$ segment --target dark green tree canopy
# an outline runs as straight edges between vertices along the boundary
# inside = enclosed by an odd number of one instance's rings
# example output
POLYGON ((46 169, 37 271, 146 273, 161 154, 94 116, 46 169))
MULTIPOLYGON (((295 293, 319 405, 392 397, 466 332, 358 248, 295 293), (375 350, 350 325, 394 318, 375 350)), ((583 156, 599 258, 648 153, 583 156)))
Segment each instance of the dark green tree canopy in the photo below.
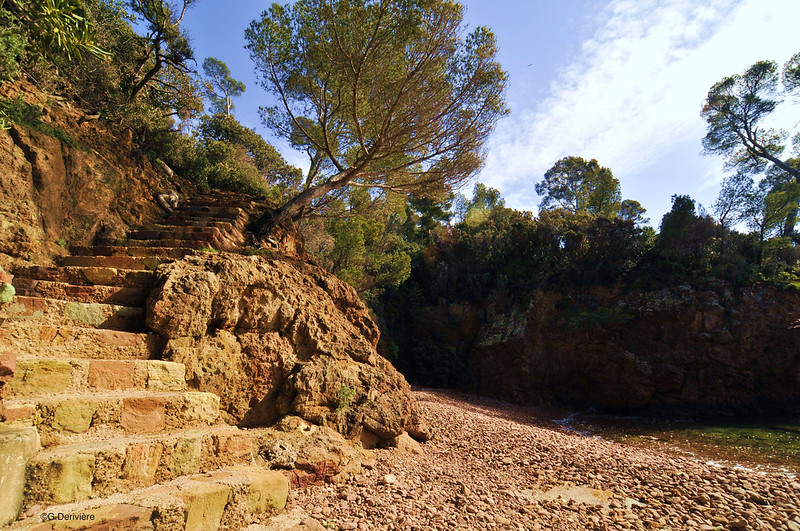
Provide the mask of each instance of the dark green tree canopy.
MULTIPOLYGON (((796 54, 785 64, 782 73, 775 61, 759 61, 748 68, 743 74, 726 77, 711 87, 701 114, 708 124, 707 133, 703 140, 703 145, 707 153, 717 153, 726 156, 726 165, 740 173, 754 175, 773 167, 789 175, 796 183, 800 183, 800 171, 782 157, 790 133, 764 126, 765 119, 773 113, 786 96, 800 88, 800 54, 796 54)), ((783 232, 790 236, 794 231, 797 209, 778 209, 785 214, 783 232)), ((731 192, 735 188, 723 189, 723 193, 731 192)))
MULTIPOLYGON (((234 116, 225 114, 216 114, 212 116, 204 116, 201 120, 198 129, 201 145, 205 147, 207 151, 216 152, 235 150, 240 152, 243 159, 257 170, 258 177, 265 184, 277 187, 281 199, 296 192, 300 185, 301 171, 297 168, 288 165, 278 151, 253 130, 242 125, 234 116)), ((223 166, 219 167, 221 174, 229 170, 223 166)))
POLYGON ((639 201, 628 199, 624 199, 620 205, 618 213, 618 217, 624 220, 631 221, 637 226, 645 224, 649 222, 649 218, 645 218, 646 209, 641 205, 639 201))
POLYGON ((717 153, 727 156, 727 166, 751 173, 763 172, 770 162, 799 179, 800 171, 788 165, 781 157, 788 133, 763 126, 763 121, 777 108, 786 93, 797 88, 799 58, 797 54, 784 68, 784 84, 780 85, 780 71, 775 61, 759 61, 747 69, 743 74, 726 77, 711 87, 701 114, 708 124, 707 133, 703 140, 703 145, 707 153, 717 153))
POLYGON ((223 62, 213 57, 209 57, 204 60, 202 67, 206 80, 203 82, 204 94, 211 104, 211 110, 213 114, 223 114, 230 115, 234 107, 232 98, 239 96, 244 93, 246 87, 243 82, 233 79, 227 65, 223 62))
POLYGON ((290 6, 275 4, 246 30, 247 45, 264 88, 278 100, 275 106, 262 108, 262 118, 269 127, 309 153, 312 162, 304 190, 262 223, 261 232, 268 232, 276 223, 302 214, 325 194, 345 186, 361 187, 441 197, 452 187, 469 179, 481 166, 484 155, 482 147, 500 116, 507 112, 503 97, 508 77, 496 60, 497 50, 493 34, 482 26, 462 38, 463 7, 451 0, 299 0, 290 6))
POLYGON ((137 37, 136 44, 139 60, 125 81, 125 88, 131 102, 146 88, 150 91, 153 98, 174 98, 174 94, 186 92, 186 87, 192 85, 194 74, 194 54, 188 39, 180 25, 187 11, 197 0, 183 0, 174 6, 169 0, 130 0, 131 11, 137 19, 145 24, 145 35, 137 37))
POLYGON ((539 207, 541 211, 562 208, 572 213, 583 212, 608 215, 616 214, 620 206, 621 195, 619 182, 608 168, 600 166, 596 159, 587 161, 580 157, 570 156, 560 160, 544 174, 544 180, 535 185, 535 192, 543 197, 539 207))

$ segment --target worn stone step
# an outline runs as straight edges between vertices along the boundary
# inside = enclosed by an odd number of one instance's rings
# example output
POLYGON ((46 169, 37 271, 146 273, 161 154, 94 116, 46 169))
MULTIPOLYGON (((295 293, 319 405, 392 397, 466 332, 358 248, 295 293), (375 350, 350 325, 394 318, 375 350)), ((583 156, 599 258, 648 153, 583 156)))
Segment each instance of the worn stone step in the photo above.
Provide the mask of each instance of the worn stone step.
POLYGON ((145 257, 182 258, 187 255, 191 255, 196 253, 196 249, 191 247, 176 247, 170 246, 168 241, 161 241, 163 247, 159 246, 135 246, 130 241, 126 241, 131 245, 109 245, 79 246, 71 247, 71 251, 74 255, 83 256, 122 256, 145 257))
POLYGON ((56 263, 66 267, 108 268, 112 268, 120 270, 153 270, 162 263, 174 261, 176 258, 153 256, 136 257, 132 256, 107 256, 80 255, 76 256, 64 256, 56 257, 56 263))
POLYGON ((222 231, 218 228, 214 227, 170 227, 159 230, 134 230, 128 232, 128 239, 135 240, 188 240, 205 238, 212 239, 221 235, 222 231))
POLYGON ((121 493, 167 481, 186 475, 212 471, 224 466, 251 464, 259 451, 258 437, 251 432, 224 425, 199 429, 186 430, 153 436, 133 436, 57 446, 40 452, 28 462, 23 507, 76 501, 82 497, 95 498, 121 493), (69 480, 63 477, 66 470, 76 470, 81 472, 69 480), (62 489, 64 484, 82 486, 76 489, 62 489), (78 463, 89 463, 82 468, 78 463))
POLYGON ((56 267, 28 266, 19 268, 14 271, 15 277, 68 283, 75 285, 101 285, 123 287, 138 287, 149 288, 154 284, 154 273, 146 268, 138 269, 118 268, 103 266, 74 266, 56 267))
POLYGON ((177 208, 174 214, 180 213, 197 214, 211 216, 217 218, 223 218, 236 217, 244 215, 249 216, 249 212, 245 209, 235 206, 203 205, 184 205, 177 208))
POLYGON ((104 285, 75 285, 62 282, 15 277, 13 283, 17 295, 29 297, 42 297, 87 303, 95 303, 114 304, 128 306, 142 306, 145 302, 150 289, 139 287, 120 287, 104 285))
POLYGON ((4 339, 13 345, 18 357, 36 357, 45 355, 52 358, 117 359, 148 359, 161 357, 165 340, 155 333, 139 333, 105 329, 100 329, 19 321, 6 321, 0 328, 0 339, 4 339))
MULTIPOLYGON (((189 475, 155 485, 108 497, 45 507, 41 513, 53 516, 53 520, 44 520, 38 515, 11 525, 9 530, 71 530, 84 529, 144 531, 215 531, 219 529, 244 529, 249 523, 258 522, 285 508, 289 487, 287 478, 279 472, 254 466, 233 466, 206 473, 189 475), (59 521, 55 515, 78 515, 86 520, 82 522, 59 521)), ((67 484, 63 489, 85 499, 87 485, 76 480, 74 484, 67 484)), ((91 462, 87 459, 71 465, 74 470, 67 481, 91 468, 91 462)))
POLYGON ((46 298, 18 296, 10 303, 0 306, 0 319, 51 325, 109 329, 132 332, 139 332, 147 330, 144 323, 144 308, 96 303, 86 303, 46 298))
POLYGON ((216 238, 206 235, 200 235, 196 238, 186 239, 134 239, 130 238, 126 239, 102 239, 98 241, 98 246, 111 247, 131 247, 141 249, 190 249, 196 251, 213 246, 216 238))
POLYGON ((157 360, 74 359, 32 358, 18 358, 13 379, 7 385, 7 398, 42 397, 58 393, 73 393, 139 390, 166 391, 182 391, 186 389, 184 364, 157 360))
POLYGON ((215 212, 198 210, 177 210, 165 219, 164 223, 169 224, 176 220, 199 221, 207 221, 222 222, 239 223, 246 222, 250 219, 250 215, 245 212, 240 210, 233 212, 215 212))
POLYGON ((192 207, 206 207, 229 208, 239 208, 247 210, 253 208, 256 204, 251 200, 244 200, 236 198, 223 198, 206 196, 208 197, 195 196, 185 204, 185 206, 192 207))
POLYGON ((170 219, 168 218, 160 223, 144 226, 141 230, 168 231, 177 228, 215 228, 224 232, 228 232, 242 229, 236 223, 229 221, 217 221, 206 218, 190 219, 170 219))
POLYGON ((26 463, 40 451, 40 440, 37 430, 32 427, 13 427, 0 423, 0 486, 2 492, 0 499, 0 527, 16 520, 24 501, 24 492, 26 480, 26 463))
POLYGON ((209 393, 184 391, 180 392, 158 392, 129 390, 125 391, 75 395, 55 395, 29 398, 13 397, 4 400, 6 414, 11 416, 15 425, 32 425, 38 429, 43 445, 47 447, 59 444, 68 444, 92 438, 96 439, 133 434, 152 434, 214 424, 219 419, 219 396, 209 393))

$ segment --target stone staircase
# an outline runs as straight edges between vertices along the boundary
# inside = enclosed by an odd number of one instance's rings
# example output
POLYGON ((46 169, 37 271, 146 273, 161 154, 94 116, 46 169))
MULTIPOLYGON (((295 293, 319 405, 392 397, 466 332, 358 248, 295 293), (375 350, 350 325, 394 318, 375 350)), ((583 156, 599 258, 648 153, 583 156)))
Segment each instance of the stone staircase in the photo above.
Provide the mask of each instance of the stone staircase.
POLYGON ((261 432, 230 427, 220 420, 218 395, 187 389, 184 365, 161 360, 163 341, 144 326, 145 304, 158 265, 187 255, 215 250, 235 251, 245 244, 244 230, 256 205, 245 196, 220 192, 193 198, 159 223, 130 231, 126 240, 102 239, 92 246, 71 248, 72 255, 59 258, 58 267, 31 266, 15 271, 16 299, 0 308, 0 348, 9 349, 16 358, 14 376, 5 388, 4 421, 0 425, 0 525, 15 529, 118 529, 191 530, 238 529, 263 513, 281 509, 289 487, 284 475, 255 465, 261 432))

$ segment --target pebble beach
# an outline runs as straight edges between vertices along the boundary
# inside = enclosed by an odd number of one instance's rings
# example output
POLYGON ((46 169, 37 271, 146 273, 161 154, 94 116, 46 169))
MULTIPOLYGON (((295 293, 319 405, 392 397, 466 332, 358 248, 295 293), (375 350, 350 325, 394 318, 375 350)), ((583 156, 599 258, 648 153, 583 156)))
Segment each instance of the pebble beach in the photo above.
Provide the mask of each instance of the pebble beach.
POLYGON ((514 406, 494 400, 446 392, 423 390, 414 392, 429 421, 438 430, 433 440, 420 446, 413 443, 402 449, 376 449, 374 460, 364 473, 341 483, 292 489, 289 506, 307 516, 298 519, 298 530, 307 527, 349 530, 509 529, 526 530, 574 530, 651 529, 679 530, 766 529, 800 531, 800 481, 791 474, 757 472, 734 464, 710 463, 698 457, 668 454, 573 433, 553 422, 558 412, 514 406))

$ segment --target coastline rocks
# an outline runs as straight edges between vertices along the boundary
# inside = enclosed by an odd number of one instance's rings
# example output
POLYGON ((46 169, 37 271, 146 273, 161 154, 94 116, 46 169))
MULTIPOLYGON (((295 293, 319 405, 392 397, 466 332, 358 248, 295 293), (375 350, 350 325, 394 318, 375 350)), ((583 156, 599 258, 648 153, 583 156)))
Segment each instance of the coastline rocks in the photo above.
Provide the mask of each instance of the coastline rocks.
POLYGON ((147 325, 167 339, 166 355, 169 360, 186 364, 188 382, 197 389, 218 394, 229 421, 248 427, 270 425, 287 415, 296 415, 320 426, 328 426, 353 439, 379 442, 396 438, 405 431, 421 441, 430 438, 430 432, 403 376, 375 351, 380 333, 353 289, 322 270, 304 262, 286 259, 276 260, 228 254, 206 254, 159 266, 157 281, 147 305, 147 325))

